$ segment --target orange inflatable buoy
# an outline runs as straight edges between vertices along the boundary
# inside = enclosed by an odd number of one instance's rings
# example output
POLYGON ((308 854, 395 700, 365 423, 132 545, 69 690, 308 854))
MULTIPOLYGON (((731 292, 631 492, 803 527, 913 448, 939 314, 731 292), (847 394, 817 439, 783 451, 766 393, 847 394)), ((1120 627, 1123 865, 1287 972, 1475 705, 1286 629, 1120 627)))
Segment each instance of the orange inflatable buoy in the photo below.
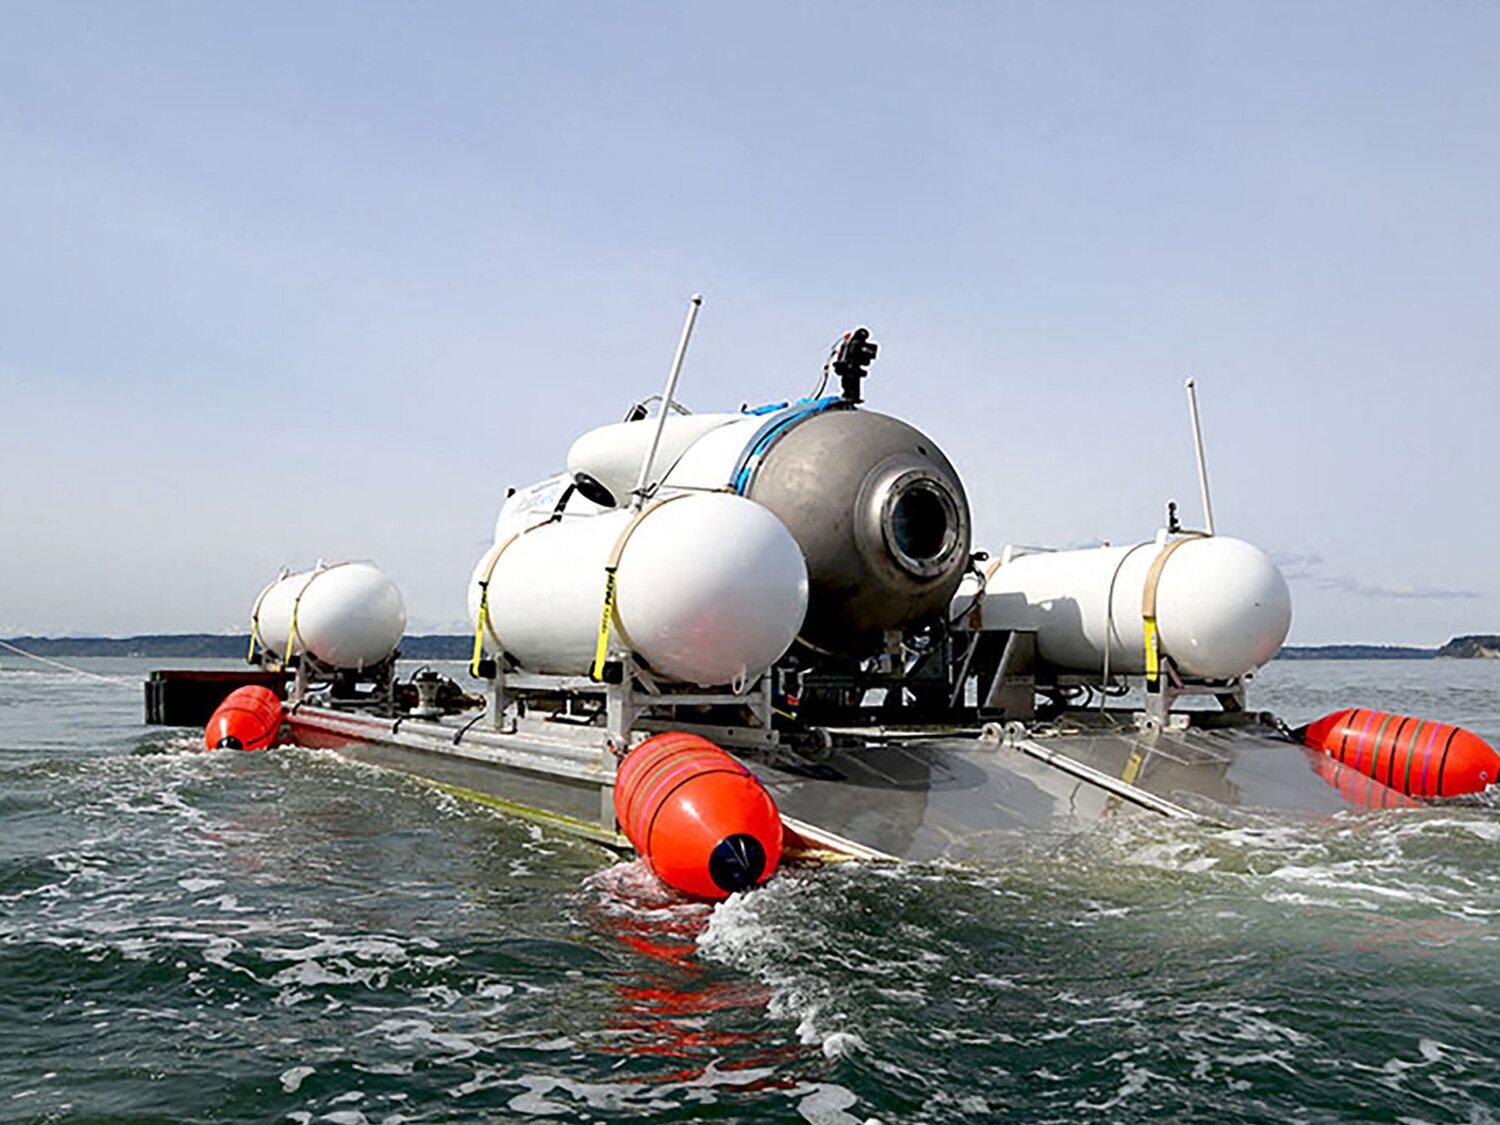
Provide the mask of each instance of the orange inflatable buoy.
POLYGON ((1500 779, 1500 756, 1488 743, 1466 730, 1447 724, 1368 709, 1345 709, 1318 720, 1297 732, 1304 744, 1398 792, 1420 797, 1447 797, 1480 792, 1500 779))
POLYGON ((651 737, 627 754, 617 772, 614 801, 616 816, 627 838, 659 878, 674 888, 702 898, 720 900, 737 891, 765 882, 779 864, 783 834, 779 811, 760 781, 719 747, 697 735, 675 732, 651 737))
POLYGON ((263 686, 247 685, 232 691, 214 712, 205 730, 205 745, 210 750, 224 748, 255 750, 269 748, 278 736, 283 718, 283 704, 273 691, 263 686))

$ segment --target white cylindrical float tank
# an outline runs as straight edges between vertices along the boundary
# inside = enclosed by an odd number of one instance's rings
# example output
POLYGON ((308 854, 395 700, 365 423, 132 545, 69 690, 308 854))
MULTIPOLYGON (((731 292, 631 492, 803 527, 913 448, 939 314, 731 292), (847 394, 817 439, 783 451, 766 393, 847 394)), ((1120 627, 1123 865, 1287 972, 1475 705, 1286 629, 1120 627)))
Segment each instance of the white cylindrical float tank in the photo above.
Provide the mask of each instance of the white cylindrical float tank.
POLYGON ((569 517, 595 514, 609 509, 578 495, 570 474, 565 472, 513 491, 504 502, 496 521, 494 540, 497 544, 512 535, 554 520, 560 515, 560 509, 565 509, 569 517))
POLYGON ((627 509, 580 517, 565 517, 498 541, 476 566, 469 585, 469 613, 478 622, 482 581, 487 580, 485 640, 489 651, 506 653, 526 671, 568 675, 588 674, 595 656, 605 593, 607 565, 618 547, 615 612, 611 648, 633 651, 657 676, 702 686, 739 685, 758 677, 790 647, 803 621, 808 595, 807 569, 795 540, 775 516, 757 504, 730 494, 673 494, 648 505, 640 515, 627 509))
POLYGON ((279 661, 306 653, 330 668, 360 670, 380 663, 395 652, 405 631, 406 613, 402 596, 390 578, 370 561, 346 561, 284 576, 264 589, 252 610, 252 626, 264 651, 279 661))
MULTIPOLYGON (((1058 668, 1081 672, 1102 672, 1107 631, 1110 673, 1139 674, 1146 672, 1143 597, 1152 566, 1168 545, 1162 538, 1134 546, 1037 553, 1013 558, 993 570, 976 605, 973 581, 960 588, 951 606, 960 628, 1035 630, 1039 657, 1058 668)), ((1205 680, 1228 680, 1264 665, 1277 654, 1292 622, 1290 594, 1283 575, 1265 552, 1245 541, 1223 535, 1178 541, 1164 562, 1157 581, 1155 607, 1160 650, 1184 675, 1205 680)))
MULTIPOLYGON (((575 440, 568 452, 566 463, 568 472, 575 480, 586 474, 618 504, 628 503, 658 424, 656 418, 644 418, 638 421, 617 423, 590 430, 575 440)), ((671 471, 685 452, 707 433, 733 422, 744 420, 745 415, 737 413, 707 413, 670 416, 663 424, 648 487, 656 485, 671 471)))

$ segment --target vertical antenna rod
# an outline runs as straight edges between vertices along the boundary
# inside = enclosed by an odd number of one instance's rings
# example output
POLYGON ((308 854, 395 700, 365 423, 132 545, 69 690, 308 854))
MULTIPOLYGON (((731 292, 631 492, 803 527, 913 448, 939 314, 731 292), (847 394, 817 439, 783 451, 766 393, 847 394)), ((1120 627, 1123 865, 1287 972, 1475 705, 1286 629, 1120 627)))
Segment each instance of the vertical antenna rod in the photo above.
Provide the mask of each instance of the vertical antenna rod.
POLYGON ((1195 380, 1189 376, 1185 383, 1190 412, 1191 425, 1194 439, 1198 474, 1207 533, 1213 535, 1215 531, 1213 512, 1211 504, 1205 456, 1196 392, 1195 380))
POLYGON ((644 504, 650 475, 669 412, 689 341, 703 298, 701 294, 694 294, 690 300, 690 305, 682 333, 661 400, 655 428, 633 492, 632 507, 638 509, 644 504))

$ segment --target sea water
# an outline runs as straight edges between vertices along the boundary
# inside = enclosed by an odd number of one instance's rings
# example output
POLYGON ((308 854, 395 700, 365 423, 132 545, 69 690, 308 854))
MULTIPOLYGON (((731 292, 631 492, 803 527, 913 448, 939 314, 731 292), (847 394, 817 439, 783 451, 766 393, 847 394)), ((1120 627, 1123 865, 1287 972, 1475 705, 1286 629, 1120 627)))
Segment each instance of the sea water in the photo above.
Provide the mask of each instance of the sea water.
MULTIPOLYGON (((325 752, 200 753, 197 734, 141 726, 143 661, 77 660, 96 680, 7 657, 0 668, 0 1120, 395 1122, 471 1120, 921 1122, 1133 1120, 1482 1122, 1500 1114, 1500 813, 1485 804, 1304 819, 1264 815, 1229 830, 1133 816, 1013 854, 997 869, 853 864, 783 873, 764 888, 710 908, 667 893, 636 863, 325 752)), ((1378 706, 1462 723, 1500 744, 1500 662, 1277 662, 1261 674, 1251 702, 1301 722, 1342 706, 1378 706)))

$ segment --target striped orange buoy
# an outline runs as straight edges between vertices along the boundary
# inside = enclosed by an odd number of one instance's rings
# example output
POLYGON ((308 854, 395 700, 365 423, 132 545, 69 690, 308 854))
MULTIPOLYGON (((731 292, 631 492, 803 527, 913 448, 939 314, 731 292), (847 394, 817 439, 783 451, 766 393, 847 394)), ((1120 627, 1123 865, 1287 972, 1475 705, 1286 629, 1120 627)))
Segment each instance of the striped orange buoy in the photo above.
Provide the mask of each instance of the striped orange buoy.
POLYGON ((697 735, 674 731, 649 738, 627 754, 617 772, 614 801, 617 819, 627 838, 659 878, 674 888, 701 898, 720 900, 737 891, 765 882, 779 864, 783 835, 779 811, 760 781, 719 747, 697 735))
POLYGON ((1368 709, 1347 709, 1327 715, 1298 732, 1304 744, 1398 792, 1421 797, 1447 797, 1480 792, 1500 778, 1500 756, 1489 744, 1467 730, 1443 723, 1368 709))
POLYGON ((281 701, 272 690, 263 686, 248 685, 236 689, 229 694, 214 712, 205 730, 205 745, 210 750, 224 748, 255 750, 268 748, 276 741, 283 719, 283 709, 281 701))

